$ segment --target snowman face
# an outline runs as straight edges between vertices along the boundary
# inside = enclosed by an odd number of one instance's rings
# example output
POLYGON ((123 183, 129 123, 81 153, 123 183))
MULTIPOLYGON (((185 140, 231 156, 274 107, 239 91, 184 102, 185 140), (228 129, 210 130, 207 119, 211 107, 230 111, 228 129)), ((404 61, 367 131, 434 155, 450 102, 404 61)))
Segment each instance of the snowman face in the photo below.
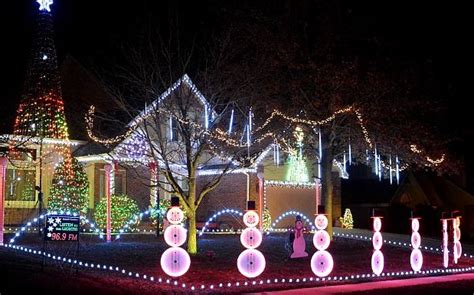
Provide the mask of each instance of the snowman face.
POLYGON ((297 222, 296 220, 295 227, 296 229, 300 229, 303 228, 303 224, 302 221, 298 220, 297 222))
POLYGON ((259 221, 259 217, 257 213, 258 212, 252 211, 254 210, 249 210, 244 214, 243 219, 244 224, 249 227, 254 227, 258 225, 259 221))
POLYGON ((315 225, 317 229, 324 229, 326 228, 328 224, 328 220, 326 216, 321 214, 319 216, 318 214, 316 218, 315 219, 315 225))
POLYGON ((177 224, 181 223, 184 217, 183 211, 178 207, 171 207, 167 213, 167 220, 172 224, 177 224))

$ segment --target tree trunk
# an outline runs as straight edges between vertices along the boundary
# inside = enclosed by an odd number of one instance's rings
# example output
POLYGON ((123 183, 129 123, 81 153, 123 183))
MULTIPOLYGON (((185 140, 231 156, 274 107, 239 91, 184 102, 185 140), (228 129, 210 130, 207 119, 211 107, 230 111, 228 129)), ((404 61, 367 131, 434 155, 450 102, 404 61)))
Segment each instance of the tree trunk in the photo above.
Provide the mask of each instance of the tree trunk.
POLYGON ((324 200, 325 210, 329 222, 328 223, 327 231, 332 239, 333 231, 333 189, 332 168, 334 156, 332 150, 332 148, 329 143, 329 136, 324 136, 325 134, 323 132, 323 152, 321 161, 322 177, 321 181, 322 185, 322 199, 324 200))
POLYGON ((188 212, 187 219, 188 217, 188 222, 189 226, 188 231, 188 237, 187 250, 189 254, 193 255, 197 254, 198 249, 197 248, 197 238, 196 221, 196 217, 195 210, 193 207, 193 212, 188 212))

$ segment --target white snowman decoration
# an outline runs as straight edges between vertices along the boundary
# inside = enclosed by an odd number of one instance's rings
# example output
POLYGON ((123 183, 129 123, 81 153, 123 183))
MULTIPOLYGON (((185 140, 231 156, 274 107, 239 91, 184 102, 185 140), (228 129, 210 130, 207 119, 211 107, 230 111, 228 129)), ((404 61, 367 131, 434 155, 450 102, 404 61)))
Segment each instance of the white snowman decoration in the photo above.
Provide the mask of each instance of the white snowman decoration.
POLYGON ((313 243, 317 250, 313 255, 311 261, 311 268, 314 274, 320 277, 325 277, 329 275, 333 270, 334 262, 332 257, 330 253, 326 250, 330 244, 330 237, 328 233, 325 229, 327 228, 328 222, 326 215, 322 214, 318 214, 315 219, 315 225, 317 229, 316 233, 313 237, 313 243))
POLYGON ((410 257, 410 264, 414 272, 418 272, 421 270, 423 263, 423 256, 421 250, 419 249, 420 247, 421 241, 421 237, 418 231, 419 231, 420 224, 419 222, 419 218, 411 218, 411 224, 412 232, 411 239, 412 251, 410 257))
POLYGON ((168 276, 177 277, 184 275, 189 270, 191 262, 190 257, 186 250, 179 247, 186 242, 187 230, 181 225, 184 215, 183 211, 179 208, 179 198, 175 197, 171 197, 171 207, 167 213, 167 219, 170 224, 165 230, 164 235, 165 242, 171 247, 164 252, 161 257, 160 263, 163 270, 168 276))
POLYGON ((374 250, 371 259, 371 265, 373 273, 378 276, 383 272, 384 266, 384 256, 381 250, 383 243, 383 238, 381 234, 382 221, 382 217, 378 216, 373 216, 373 227, 374 233, 372 238, 372 242, 374 250))
POLYGON ((254 278, 260 275, 264 270, 266 266, 266 261, 264 255, 260 251, 256 249, 262 242, 262 234, 256 227, 259 222, 259 216, 255 209, 255 201, 248 201, 248 209, 243 217, 243 221, 247 228, 242 231, 240 238, 242 244, 246 249, 239 256, 237 260, 237 266, 240 273, 248 278, 254 278))

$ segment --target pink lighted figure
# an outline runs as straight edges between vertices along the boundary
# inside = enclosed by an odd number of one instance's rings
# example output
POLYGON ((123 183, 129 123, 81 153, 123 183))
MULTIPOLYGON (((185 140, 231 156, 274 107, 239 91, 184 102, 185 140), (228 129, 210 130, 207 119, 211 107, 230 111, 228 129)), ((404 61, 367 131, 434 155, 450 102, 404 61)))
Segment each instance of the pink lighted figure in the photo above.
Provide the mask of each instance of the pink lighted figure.
POLYGON ((462 246, 460 241, 461 237, 460 222, 460 217, 458 216, 453 219, 453 255, 454 263, 456 264, 458 263, 458 259, 461 258, 462 254, 462 246))
POLYGON ((260 230, 255 227, 259 224, 259 218, 258 214, 255 210, 255 201, 248 201, 248 210, 243 217, 243 221, 248 227, 241 234, 240 239, 243 246, 248 249, 240 254, 237 260, 237 268, 241 274, 248 278, 254 278, 260 275, 264 270, 266 266, 266 261, 264 255, 260 251, 255 249, 262 243, 262 236, 260 230))
POLYGON ((170 224, 166 229, 164 233, 165 242, 171 247, 164 252, 161 257, 160 264, 164 272, 171 277, 178 277, 184 275, 189 270, 191 262, 189 254, 183 249, 179 247, 185 243, 186 239, 186 231, 180 223, 181 223, 184 217, 184 213, 179 207, 179 199, 176 197, 172 197, 171 202, 172 206, 167 213, 167 219, 170 224))
POLYGON ((311 268, 314 274, 319 277, 325 277, 329 275, 333 270, 334 262, 332 257, 330 253, 326 250, 330 244, 330 237, 326 230, 325 230, 328 224, 328 220, 326 216, 322 214, 316 215, 315 222, 317 230, 313 238, 313 243, 317 250, 313 255, 311 261, 311 268))
POLYGON ((380 232, 382 225, 381 217, 373 217, 373 226, 374 232, 372 240, 373 246, 375 251, 373 253, 371 260, 371 265, 373 273, 377 275, 378 276, 383 272, 384 264, 384 258, 383 253, 379 250, 381 249, 383 244, 383 240, 382 236, 380 232))
POLYGON ((449 263, 449 259, 448 240, 448 219, 442 219, 442 224, 443 244, 443 265, 446 269, 448 267, 449 263))
POLYGON ((303 232, 304 228, 303 223, 300 216, 297 216, 294 229, 294 235, 293 248, 293 252, 290 257, 291 258, 296 258, 307 257, 308 253, 305 251, 306 245, 303 232))
POLYGON ((410 264, 413 270, 413 271, 417 272, 421 270, 423 263, 423 256, 421 250, 419 249, 421 244, 421 237, 419 233, 418 232, 420 225, 418 218, 412 218, 411 221, 412 232, 411 239, 411 244, 413 249, 410 256, 410 264))

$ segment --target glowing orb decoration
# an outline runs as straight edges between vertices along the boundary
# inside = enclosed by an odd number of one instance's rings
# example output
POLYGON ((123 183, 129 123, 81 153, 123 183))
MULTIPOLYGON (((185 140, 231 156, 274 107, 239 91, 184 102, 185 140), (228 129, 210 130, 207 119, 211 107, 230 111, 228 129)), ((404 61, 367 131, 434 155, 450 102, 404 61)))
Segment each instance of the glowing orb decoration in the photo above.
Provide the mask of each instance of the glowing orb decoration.
POLYGON ((414 249, 418 249, 420 247, 421 241, 421 237, 419 233, 417 232, 413 232, 411 236, 411 242, 412 246, 414 249))
POLYGON ((420 250, 419 249, 415 249, 411 252, 410 259, 410 264, 413 270, 413 271, 417 272, 421 270, 423 263, 423 256, 420 250))
POLYGON ((462 254, 462 246, 460 242, 459 241, 455 241, 457 242, 454 242, 454 248, 453 246, 454 252, 454 254, 457 259, 461 258, 462 254))
POLYGON ((380 250, 376 250, 373 254, 371 260, 371 265, 373 273, 377 275, 378 276, 381 274, 384 268, 384 257, 381 251, 380 250))
POLYGON ((455 240, 459 241, 461 238, 461 231, 459 227, 455 227, 453 231, 454 236, 454 240, 455 240))
POLYGON ((317 252, 313 254, 311 261, 311 268, 314 274, 319 277, 324 277, 328 276, 331 272, 333 268, 334 264, 333 259, 330 253, 326 251, 322 250, 324 251, 317 251, 317 252))
POLYGON ((184 244, 186 240, 187 231, 183 226, 179 225, 171 225, 166 228, 164 235, 165 242, 169 245, 174 247, 178 247, 184 244))
POLYGON ((164 272, 168 275, 174 277, 178 277, 183 275, 189 270, 191 262, 189 254, 183 249, 178 247, 173 247, 166 250, 161 257, 161 266, 164 272))
POLYGON ((264 270, 266 266, 265 256, 259 251, 255 249, 247 249, 240 254, 237 261, 237 265, 239 272, 243 275, 248 278, 254 278, 260 275, 264 270))
POLYGON ((420 223, 419 225, 419 220, 417 218, 413 218, 411 224, 412 230, 413 232, 417 232, 419 231, 420 223))
POLYGON ((321 214, 322 215, 317 215, 315 219, 315 224, 316 228, 320 230, 325 229, 328 225, 328 220, 326 216, 321 214))
POLYGON ((372 243, 375 250, 379 250, 381 249, 383 244, 383 240, 382 236, 380 232, 376 232, 373 234, 372 243))
POLYGON ((445 247, 443 250, 443 265, 446 269, 448 267, 449 263, 449 250, 445 247))
POLYGON ((254 228, 245 228, 247 229, 243 230, 240 236, 240 240, 243 246, 247 248, 252 249, 259 247, 262 241, 262 235, 260 231, 258 229, 254 228))
POLYGON ((329 247, 330 243, 330 237, 326 230, 319 230, 314 234, 313 239, 313 243, 317 250, 325 250, 329 247))
POLYGON ((373 223, 373 227, 374 231, 378 232, 380 231, 382 226, 382 222, 380 218, 378 217, 374 217, 373 223))
POLYGON ((253 210, 249 210, 244 214, 243 219, 244 224, 249 227, 255 227, 258 225, 259 221, 259 217, 257 212, 253 210))
POLYGON ((172 207, 168 210, 167 215, 167 220, 172 224, 177 224, 181 223, 184 218, 184 214, 182 210, 178 207, 172 207))

